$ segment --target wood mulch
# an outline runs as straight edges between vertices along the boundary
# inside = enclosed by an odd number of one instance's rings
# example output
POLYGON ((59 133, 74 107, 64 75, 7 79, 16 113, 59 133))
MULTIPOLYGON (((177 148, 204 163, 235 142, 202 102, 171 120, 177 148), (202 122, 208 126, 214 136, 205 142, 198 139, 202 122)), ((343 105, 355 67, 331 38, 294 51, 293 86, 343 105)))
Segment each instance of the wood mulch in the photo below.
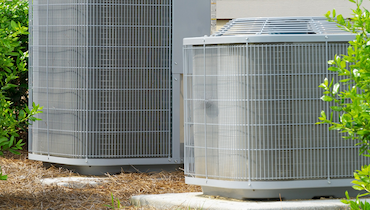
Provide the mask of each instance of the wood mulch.
POLYGON ((201 187, 190 185, 186 185, 184 181, 184 174, 181 170, 174 172, 146 173, 122 173, 115 175, 106 174, 105 176, 109 181, 96 187, 89 187, 78 189, 66 187, 41 185, 40 179, 46 178, 57 177, 82 176, 62 168, 58 168, 52 167, 47 169, 43 167, 42 162, 27 159, 27 152, 24 150, 20 156, 6 153, 4 157, 0 157, 0 165, 3 173, 8 175, 8 181, 0 181, 0 209, 28 209, 46 210, 69 209, 110 209, 105 206, 111 204, 111 193, 114 195, 115 199, 119 199, 124 208, 121 209, 154 209, 149 207, 141 208, 131 206, 129 200, 132 195, 195 192, 201 192, 201 187))

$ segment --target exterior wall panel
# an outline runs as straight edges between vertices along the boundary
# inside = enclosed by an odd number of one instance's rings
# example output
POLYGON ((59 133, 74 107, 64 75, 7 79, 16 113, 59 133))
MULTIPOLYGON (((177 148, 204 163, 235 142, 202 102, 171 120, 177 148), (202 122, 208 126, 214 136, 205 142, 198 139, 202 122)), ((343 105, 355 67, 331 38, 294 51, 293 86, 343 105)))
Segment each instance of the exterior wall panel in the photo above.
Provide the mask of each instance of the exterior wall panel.
MULTIPOLYGON (((322 16, 328 12, 326 11, 331 11, 335 8, 338 14, 342 14, 346 17, 350 17, 351 13, 351 8, 354 8, 354 4, 349 2, 348 0, 313 0, 309 1, 297 0, 217 0, 217 19, 229 19, 249 17, 270 17, 303 16, 322 16)), ((363 1, 363 6, 366 8, 370 8, 370 1, 363 1)))

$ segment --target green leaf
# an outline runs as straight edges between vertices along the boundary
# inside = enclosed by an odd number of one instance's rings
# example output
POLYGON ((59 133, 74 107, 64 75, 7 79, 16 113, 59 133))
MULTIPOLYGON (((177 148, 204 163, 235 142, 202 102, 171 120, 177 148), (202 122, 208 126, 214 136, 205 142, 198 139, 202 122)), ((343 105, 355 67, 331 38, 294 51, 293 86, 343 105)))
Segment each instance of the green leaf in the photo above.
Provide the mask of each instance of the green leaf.
POLYGON ((353 188, 353 189, 361 191, 362 190, 364 190, 364 187, 357 185, 355 185, 351 187, 353 188))
POLYGON ((7 175, 2 175, 2 173, 0 173, 0 180, 7 180, 8 176, 7 178, 7 175))
POLYGON ((24 110, 20 110, 19 113, 20 119, 24 119, 26 115, 24 110))
POLYGON ((116 199, 117 203, 117 208, 121 208, 121 204, 118 198, 116 199))
POLYGON ((4 136, 2 137, 0 137, 0 143, 7 141, 8 141, 8 138, 4 136))
POLYGON ((348 193, 348 191, 346 191, 345 194, 346 198, 349 199, 350 199, 350 197, 348 193))
POLYGON ((361 185, 366 184, 364 182, 355 180, 350 183, 357 185, 361 185))
POLYGON ((349 204, 351 202, 343 199, 340 201, 345 204, 349 204))
POLYGON ((328 87, 323 83, 321 83, 318 87, 326 89, 328 87))
POLYGON ((9 147, 11 147, 13 145, 15 137, 14 139, 14 135, 12 135, 9 142, 9 147))
POLYGON ((338 112, 343 110, 342 107, 336 106, 332 106, 330 107, 333 111, 337 111, 338 112))
POLYGON ((334 79, 333 77, 329 85, 329 88, 332 87, 334 80, 334 79))
POLYGON ((12 20, 11 23, 11 27, 16 30, 17 28, 18 30, 18 27, 16 23, 12 20))
POLYGON ((337 18, 338 23, 342 25, 345 23, 344 19, 342 15, 338 15, 337 18))
POLYGON ((343 114, 340 118, 340 122, 343 122, 341 123, 346 124, 350 118, 349 119, 348 114, 343 114))
POLYGON ((326 119, 326 116, 325 111, 321 111, 321 113, 320 113, 323 118, 326 119))
POLYGON ((368 177, 364 177, 360 179, 362 180, 362 181, 366 183, 370 183, 370 178, 368 177))
POLYGON ((341 69, 337 67, 331 66, 333 67, 329 67, 328 70, 337 72, 338 71, 342 70, 341 69))
POLYGON ((320 98, 320 99, 324 101, 329 102, 333 100, 333 98, 329 96, 325 95, 320 98))
POLYGON ((325 78, 324 81, 324 85, 327 87, 329 84, 328 78, 325 78))
POLYGON ((361 130, 357 132, 357 134, 362 135, 364 135, 370 133, 370 131, 368 130, 361 130))
POLYGON ((366 193, 362 194, 359 194, 358 197, 361 197, 369 195, 370 193, 366 193))
POLYGON ((20 152, 13 149, 9 149, 10 152, 14 154, 18 155, 22 154, 20 152))
POLYGON ((351 78, 347 78, 349 79, 345 79, 338 81, 341 82, 347 82, 351 80, 351 78))
POLYGON ((12 56, 18 56, 19 54, 15 52, 8 52, 4 54, 12 56))
POLYGON ((337 82, 333 87, 333 94, 337 94, 339 90, 340 86, 339 82, 338 84, 337 82))
POLYGON ((333 126, 329 127, 330 132, 331 131, 334 130, 340 130, 344 127, 342 126, 333 126))

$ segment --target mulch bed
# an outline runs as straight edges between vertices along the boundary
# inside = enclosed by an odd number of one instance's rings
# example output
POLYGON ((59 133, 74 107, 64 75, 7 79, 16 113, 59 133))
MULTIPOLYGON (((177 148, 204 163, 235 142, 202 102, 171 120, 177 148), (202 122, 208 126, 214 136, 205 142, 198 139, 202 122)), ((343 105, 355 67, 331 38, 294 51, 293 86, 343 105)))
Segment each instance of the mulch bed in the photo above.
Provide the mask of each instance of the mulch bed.
POLYGON ((106 205, 111 205, 111 192, 125 207, 122 209, 154 209, 149 207, 139 208, 130 205, 129 199, 132 195, 149 194, 179 193, 190 192, 201 192, 201 187, 190 185, 186 185, 184 181, 184 174, 181 170, 174 172, 146 173, 127 173, 123 172, 117 175, 105 175, 109 181, 96 187, 89 187, 78 189, 63 187, 42 185, 40 179, 44 178, 76 176, 82 176, 62 168, 58 168, 52 167, 47 169, 43 166, 42 162, 29 160, 27 158, 27 152, 24 150, 20 156, 6 153, 4 157, 0 157, 0 165, 3 173, 8 175, 8 181, 0 181, 0 209, 38 209, 42 210, 71 209, 110 209, 106 205))

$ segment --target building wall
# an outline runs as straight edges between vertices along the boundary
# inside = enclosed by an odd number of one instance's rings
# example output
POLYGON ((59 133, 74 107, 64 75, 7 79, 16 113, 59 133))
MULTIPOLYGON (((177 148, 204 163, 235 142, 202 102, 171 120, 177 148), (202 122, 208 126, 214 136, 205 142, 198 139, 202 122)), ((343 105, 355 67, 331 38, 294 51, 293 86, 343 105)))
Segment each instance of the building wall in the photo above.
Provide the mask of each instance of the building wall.
POLYGON ((216 28, 217 31, 220 29, 230 21, 229 19, 217 19, 217 23, 216 28))
MULTIPOLYGON (((217 0, 217 19, 229 19, 245 17, 270 17, 293 16, 324 16, 329 10, 336 9, 337 14, 341 14, 345 17, 350 17, 352 7, 353 9, 355 5, 347 0, 217 0)), ((366 0, 362 2, 364 7, 370 9, 370 1, 366 0)))

